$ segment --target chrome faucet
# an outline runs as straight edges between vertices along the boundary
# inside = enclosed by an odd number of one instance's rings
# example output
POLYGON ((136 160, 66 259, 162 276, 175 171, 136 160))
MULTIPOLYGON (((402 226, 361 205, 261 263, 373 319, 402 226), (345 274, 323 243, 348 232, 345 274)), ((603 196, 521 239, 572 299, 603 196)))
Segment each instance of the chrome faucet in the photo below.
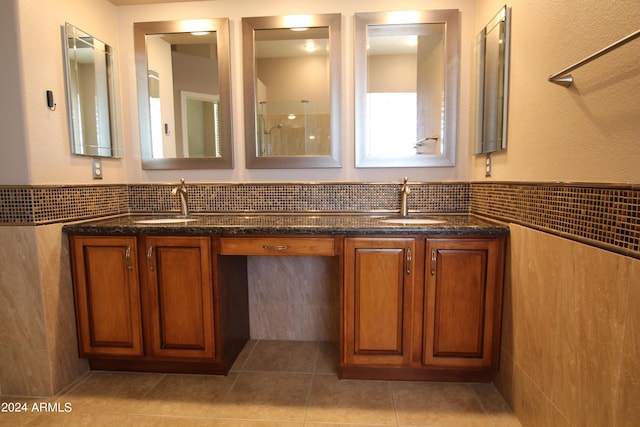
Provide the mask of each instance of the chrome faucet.
POLYGON ((178 194, 180 196, 181 206, 181 214, 184 218, 189 216, 189 211, 187 193, 187 187, 184 179, 180 179, 180 185, 176 187, 171 190, 171 194, 174 195, 178 194))
POLYGON ((408 179, 409 178, 405 177, 401 188, 401 209, 400 214, 403 218, 408 216, 408 195, 410 194, 410 190, 408 184, 408 179))

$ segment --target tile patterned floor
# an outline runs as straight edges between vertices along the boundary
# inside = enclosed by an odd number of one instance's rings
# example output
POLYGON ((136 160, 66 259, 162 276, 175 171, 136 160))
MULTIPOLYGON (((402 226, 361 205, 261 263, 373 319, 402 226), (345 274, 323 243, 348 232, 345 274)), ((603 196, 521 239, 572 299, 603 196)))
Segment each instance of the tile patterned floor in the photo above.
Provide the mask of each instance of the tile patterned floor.
POLYGON ((136 426, 285 427, 366 427, 374 426, 503 427, 521 427, 519 422, 494 387, 490 384, 338 380, 336 373, 337 345, 333 343, 278 341, 250 341, 227 376, 137 373, 93 371, 83 377, 65 391, 47 401, 0 396, 4 410, 10 402, 24 402, 28 410, 22 413, 0 413, 0 426, 92 426, 136 426), (34 412, 32 404, 40 405, 44 402, 57 411, 34 412))

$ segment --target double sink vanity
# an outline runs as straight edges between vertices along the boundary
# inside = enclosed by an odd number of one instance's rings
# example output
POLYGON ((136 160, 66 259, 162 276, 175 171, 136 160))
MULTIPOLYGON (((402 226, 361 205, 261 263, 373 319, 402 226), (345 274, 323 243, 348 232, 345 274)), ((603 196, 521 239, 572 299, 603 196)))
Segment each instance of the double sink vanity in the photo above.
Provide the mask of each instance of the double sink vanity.
POLYGON ((488 381, 498 368, 505 245, 508 229, 505 225, 469 214, 395 216, 391 214, 226 214, 178 216, 134 215, 119 216, 65 225, 64 232, 69 234, 80 357, 87 357, 93 369, 226 374, 249 338, 247 256, 310 256, 337 257, 339 266, 340 316, 338 373, 341 378, 488 381))

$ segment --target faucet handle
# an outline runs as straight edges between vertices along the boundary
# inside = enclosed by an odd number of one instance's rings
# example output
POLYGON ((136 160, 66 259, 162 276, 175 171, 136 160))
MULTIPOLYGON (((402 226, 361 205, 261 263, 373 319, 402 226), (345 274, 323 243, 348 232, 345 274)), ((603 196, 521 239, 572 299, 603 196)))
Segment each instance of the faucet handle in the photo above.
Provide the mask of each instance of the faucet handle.
POLYGON ((408 179, 409 178, 405 177, 404 178, 401 191, 406 194, 408 194, 410 193, 410 189, 408 185, 408 179))

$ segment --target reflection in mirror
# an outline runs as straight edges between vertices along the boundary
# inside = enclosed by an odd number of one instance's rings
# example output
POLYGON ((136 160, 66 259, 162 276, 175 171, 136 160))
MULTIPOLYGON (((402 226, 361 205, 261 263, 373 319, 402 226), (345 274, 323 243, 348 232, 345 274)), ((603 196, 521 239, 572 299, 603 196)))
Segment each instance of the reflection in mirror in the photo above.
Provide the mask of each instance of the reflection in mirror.
POLYGON ((459 64, 459 18, 457 10, 435 10, 431 11, 416 11, 357 13, 355 17, 356 41, 355 83, 356 141, 356 167, 406 167, 455 166, 459 64))
POLYGON ((340 167, 339 155, 340 47, 340 32, 341 18, 339 14, 295 15, 290 16, 243 18, 246 151, 247 168, 340 167))
POLYGON ((510 32, 510 9, 505 6, 477 36, 475 49, 476 59, 474 125, 474 154, 488 153, 506 149, 507 137, 507 122, 508 80, 510 32))
POLYGON ((134 42, 136 55, 142 158, 143 169, 193 169, 232 168, 230 82, 228 34, 228 19, 204 19, 193 20, 134 23, 134 42))
POLYGON ((120 126, 119 120, 115 58, 113 48, 70 24, 66 23, 63 30, 68 117, 71 140, 71 150, 73 154, 97 157, 122 157, 119 138, 120 126))

